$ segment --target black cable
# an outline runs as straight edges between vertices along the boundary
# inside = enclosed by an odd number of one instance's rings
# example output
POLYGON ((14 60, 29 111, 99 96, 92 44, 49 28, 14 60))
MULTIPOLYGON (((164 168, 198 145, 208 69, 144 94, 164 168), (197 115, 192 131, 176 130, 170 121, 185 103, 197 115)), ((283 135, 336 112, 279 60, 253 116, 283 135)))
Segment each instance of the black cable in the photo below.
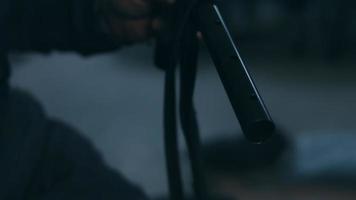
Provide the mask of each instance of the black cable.
POLYGON ((176 67, 172 66, 167 69, 166 76, 165 92, 164 115, 164 126, 165 132, 164 136, 166 161, 168 177, 170 196, 170 200, 183 200, 184 196, 182 184, 179 157, 177 135, 176 110, 175 79, 175 68, 176 67))
POLYGON ((198 61, 198 55, 199 45, 194 24, 191 22, 187 26, 186 30, 182 39, 181 65, 180 84, 180 118, 189 154, 193 179, 193 187, 196 199, 199 200, 207 200, 207 192, 203 166, 201 157, 200 152, 200 140, 199 129, 193 102, 196 77, 198 61))
POLYGON ((192 13, 199 0, 179 0, 176 4, 172 19, 171 24, 171 29, 165 34, 173 34, 171 39, 164 35, 163 48, 159 49, 158 54, 156 58, 156 62, 160 68, 166 69, 164 111, 165 143, 166 160, 168 176, 170 195, 171 200, 184 200, 184 193, 182 184, 179 154, 177 136, 176 110, 175 69, 179 59, 181 62, 181 84, 180 113, 183 131, 189 151, 192 168, 194 189, 196 196, 199 200, 206 200, 205 195, 205 182, 199 154, 200 142, 198 127, 193 106, 193 96, 196 73, 198 53, 198 42, 196 36, 196 30, 191 22, 192 13), (164 42, 170 42, 170 44, 164 44, 164 42))

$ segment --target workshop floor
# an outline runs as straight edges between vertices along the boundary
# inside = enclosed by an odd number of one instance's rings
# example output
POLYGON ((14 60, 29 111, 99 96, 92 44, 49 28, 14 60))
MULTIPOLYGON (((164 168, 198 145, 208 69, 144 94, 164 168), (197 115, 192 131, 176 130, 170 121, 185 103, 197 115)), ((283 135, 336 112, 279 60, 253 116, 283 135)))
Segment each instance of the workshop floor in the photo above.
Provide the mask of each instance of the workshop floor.
MULTIPOLYGON (((50 56, 34 55, 16 57, 13 84, 30 91, 41 101, 50 115, 65 121, 76 127, 89 137, 103 154, 110 165, 126 174, 129 178, 143 187, 148 193, 154 195, 167 192, 166 184, 162 138, 162 122, 163 74, 152 65, 152 53, 149 46, 139 46, 116 53, 88 58, 84 58, 71 54, 55 54, 50 56)), ((251 54, 246 61, 255 75, 257 84, 276 122, 288 132, 292 134, 298 134, 311 132, 315 130, 356 130, 354 113, 356 113, 356 80, 355 76, 356 71, 351 61, 345 61, 332 64, 326 62, 308 59, 299 60, 283 58, 277 56, 271 57, 251 54)), ((201 127, 204 139, 210 139, 239 132, 239 127, 210 59, 205 55, 202 60, 199 75, 196 100, 201 127)))

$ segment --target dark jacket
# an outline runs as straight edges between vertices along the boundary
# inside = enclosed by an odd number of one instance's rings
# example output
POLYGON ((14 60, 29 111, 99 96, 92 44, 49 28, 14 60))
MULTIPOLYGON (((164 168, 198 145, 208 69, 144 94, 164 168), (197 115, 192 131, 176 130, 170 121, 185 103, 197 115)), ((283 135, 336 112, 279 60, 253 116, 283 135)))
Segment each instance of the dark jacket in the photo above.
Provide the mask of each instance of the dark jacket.
POLYGON ((0 199, 3 200, 143 200, 147 198, 142 191, 130 183, 117 172, 106 165, 102 158, 92 144, 85 138, 72 128, 62 123, 49 118, 38 103, 29 95, 23 92, 16 90, 12 90, 6 95, 0 88, 0 199))

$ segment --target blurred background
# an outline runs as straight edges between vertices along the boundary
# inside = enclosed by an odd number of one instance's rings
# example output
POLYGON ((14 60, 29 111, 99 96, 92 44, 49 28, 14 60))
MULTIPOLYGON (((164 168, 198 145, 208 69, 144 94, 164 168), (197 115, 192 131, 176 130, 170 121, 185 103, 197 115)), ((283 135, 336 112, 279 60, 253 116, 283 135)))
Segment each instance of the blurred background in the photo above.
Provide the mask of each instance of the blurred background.
MULTIPOLYGON (((345 133, 353 135, 356 131, 355 115, 356 111, 356 71, 354 54, 356 50, 356 25, 353 19, 356 7, 354 1, 336 0, 236 0, 219 2, 239 47, 244 60, 254 76, 258 87, 273 117, 278 125, 289 138, 307 137, 317 134, 341 135, 345 133)), ((155 196, 167 193, 162 137, 163 133, 162 123, 163 103, 163 72, 153 66, 153 53, 154 47, 153 43, 127 48, 108 54, 84 58, 76 54, 55 52, 49 55, 30 54, 22 55, 12 55, 13 71, 12 81, 15 86, 28 90, 40 100, 50 115, 68 123, 75 127, 92 140, 110 165, 126 174, 130 180, 143 187, 148 194, 155 196)), ((200 67, 196 95, 196 104, 202 133, 205 143, 224 138, 241 137, 241 131, 207 50, 203 48, 200 58, 200 67)), ((320 149, 327 149, 337 143, 339 137, 334 137, 329 145, 320 149)), ((351 156, 345 159, 356 158, 351 156)))

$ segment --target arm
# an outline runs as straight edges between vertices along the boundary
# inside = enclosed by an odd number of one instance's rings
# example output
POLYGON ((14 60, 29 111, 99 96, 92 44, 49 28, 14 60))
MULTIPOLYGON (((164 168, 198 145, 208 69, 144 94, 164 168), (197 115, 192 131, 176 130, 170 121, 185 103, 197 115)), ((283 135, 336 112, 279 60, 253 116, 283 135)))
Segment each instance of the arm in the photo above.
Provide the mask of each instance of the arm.
POLYGON ((94 0, 0 0, 0 49, 4 51, 37 51, 46 52, 52 50, 73 50, 85 54, 101 51, 114 49, 116 46, 109 36, 102 31, 100 26, 99 19, 95 12, 94 5, 94 0))

